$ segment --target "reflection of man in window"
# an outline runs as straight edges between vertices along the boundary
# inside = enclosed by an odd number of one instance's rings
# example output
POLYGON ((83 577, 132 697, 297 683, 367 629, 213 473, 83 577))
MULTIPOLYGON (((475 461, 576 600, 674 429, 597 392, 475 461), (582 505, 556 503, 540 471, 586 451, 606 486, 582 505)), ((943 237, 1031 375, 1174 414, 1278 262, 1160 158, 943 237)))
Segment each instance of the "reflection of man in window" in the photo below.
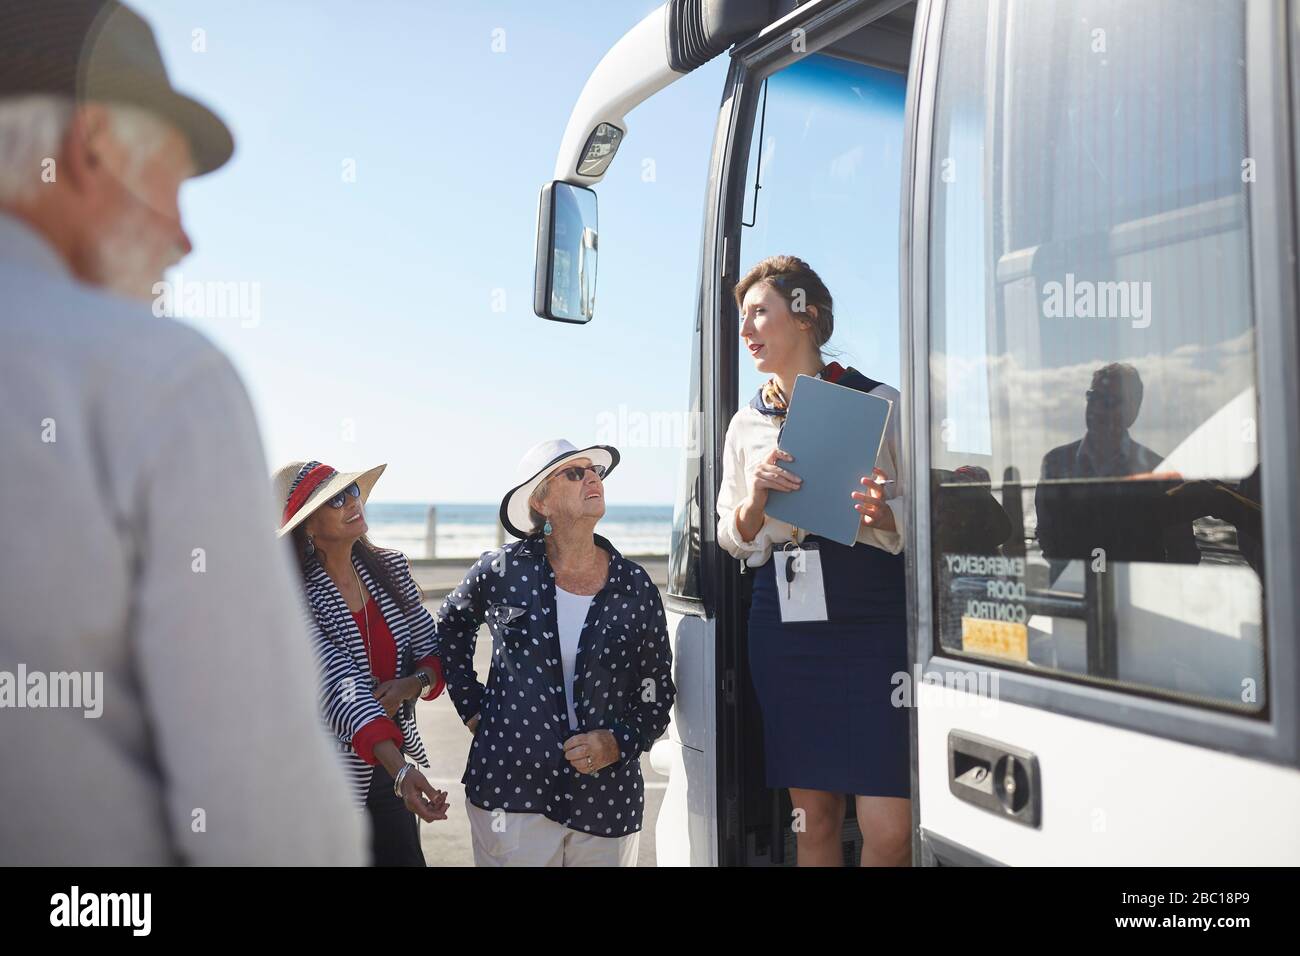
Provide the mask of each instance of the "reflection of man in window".
POLYGON ((1040 481, 1035 496, 1040 548, 1050 563, 1054 581, 1069 560, 1093 560, 1096 549, 1102 549, 1107 561, 1198 562, 1200 557, 1190 522, 1177 520, 1166 502, 1167 481, 1100 482, 1088 479, 1125 478, 1153 473, 1163 456, 1133 440, 1128 431, 1138 417, 1144 389, 1136 368, 1115 362, 1096 371, 1086 395, 1086 434, 1079 440, 1053 449, 1043 458, 1040 481))

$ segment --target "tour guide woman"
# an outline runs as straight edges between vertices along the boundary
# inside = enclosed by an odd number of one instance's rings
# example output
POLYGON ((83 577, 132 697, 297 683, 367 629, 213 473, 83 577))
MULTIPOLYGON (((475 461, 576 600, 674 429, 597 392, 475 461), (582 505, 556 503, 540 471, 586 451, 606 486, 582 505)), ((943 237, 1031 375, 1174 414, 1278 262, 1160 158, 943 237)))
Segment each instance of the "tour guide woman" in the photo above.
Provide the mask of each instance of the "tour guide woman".
POLYGON ((342 473, 315 460, 286 464, 274 477, 277 495, 284 508, 278 536, 291 534, 304 582, 312 636, 321 671, 323 708, 352 783, 355 799, 367 810, 372 826, 373 864, 424 866, 416 815, 427 821, 446 819, 446 792, 435 790, 405 754, 427 767, 428 761, 414 720, 414 698, 433 699, 444 689, 440 663, 434 653, 434 624, 411 574, 407 558, 401 552, 377 548, 366 539, 365 501, 386 465, 355 473, 342 473))
POLYGON ((658 589, 643 568, 626 558, 594 528, 605 512, 604 482, 620 458, 611 446, 576 447, 561 439, 535 445, 520 461, 518 483, 505 494, 499 514, 504 528, 521 539, 483 555, 439 609, 438 644, 452 701, 473 736, 463 780, 477 866, 635 865, 645 792, 638 759, 666 729, 675 693, 666 621, 658 589), (492 633, 493 653, 485 687, 474 670, 475 638, 484 620, 492 633))
POLYGON ((757 264, 735 287, 743 341, 757 368, 771 377, 728 424, 718 508, 717 540, 724 549, 756 570, 748 629, 749 665, 763 720, 767 786, 788 788, 794 808, 799 865, 838 865, 845 793, 856 796, 856 815, 863 838, 862 865, 909 865, 910 845, 908 722, 904 708, 891 706, 894 673, 906 673, 906 616, 902 546, 902 503, 895 484, 881 483, 897 476, 899 392, 837 363, 825 363, 820 352, 833 330, 832 297, 823 282, 805 262, 793 256, 773 256, 757 264), (845 493, 862 517, 852 548, 803 531, 764 513, 770 492, 796 490, 801 479, 781 465, 794 460, 776 447, 789 397, 799 374, 819 377, 895 402, 874 475, 861 477, 861 489, 845 493), (782 623, 772 551, 792 541, 817 543, 824 582, 827 621, 782 623))

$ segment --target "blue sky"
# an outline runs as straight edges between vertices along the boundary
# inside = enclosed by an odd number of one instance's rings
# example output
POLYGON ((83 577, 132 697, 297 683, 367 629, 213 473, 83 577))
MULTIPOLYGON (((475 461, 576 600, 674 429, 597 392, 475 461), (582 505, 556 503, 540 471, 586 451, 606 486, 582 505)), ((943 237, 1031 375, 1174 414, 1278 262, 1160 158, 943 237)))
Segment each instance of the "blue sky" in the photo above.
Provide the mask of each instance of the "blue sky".
MULTIPOLYGON (((384 0, 133 0, 154 28, 175 85, 216 109, 233 129, 238 147, 231 165, 185 186, 181 204, 196 251, 177 269, 182 280, 258 283, 261 313, 255 326, 234 316, 188 319, 229 353, 253 396, 270 465, 311 456, 347 469, 389 463, 375 500, 494 501, 513 481, 516 462, 527 446, 552 436, 590 443, 611 415, 668 415, 684 409, 707 163, 726 65, 724 56, 687 76, 630 114, 628 137, 600 187, 601 243, 598 317, 587 327, 544 322, 530 308, 538 189, 550 178, 568 113, 592 68, 618 37, 657 5, 655 0, 448 3, 384 0), (343 181, 346 161, 355 163, 355 182, 343 181), (206 49, 194 50, 196 29, 206 49)), ((670 503, 674 495, 681 449, 632 447, 607 491, 610 503, 670 503)))

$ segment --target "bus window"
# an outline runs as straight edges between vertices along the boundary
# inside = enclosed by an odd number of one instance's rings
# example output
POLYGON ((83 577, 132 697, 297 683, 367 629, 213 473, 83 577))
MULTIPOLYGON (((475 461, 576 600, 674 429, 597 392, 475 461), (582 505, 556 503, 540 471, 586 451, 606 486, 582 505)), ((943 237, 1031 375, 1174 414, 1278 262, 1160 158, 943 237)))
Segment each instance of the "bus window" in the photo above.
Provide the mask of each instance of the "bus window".
MULTIPOLYGON (((795 255, 810 263, 834 296, 835 330, 824 354, 846 366, 851 365, 875 380, 899 385, 898 229, 903 107, 906 75, 853 60, 851 37, 834 53, 815 53, 770 76, 760 100, 748 162, 741 273, 765 257, 778 254, 795 255)), ((746 403, 765 380, 748 360, 741 363, 738 400, 746 403)))
POLYGON ((701 440, 700 344, 697 323, 690 368, 685 450, 683 455, 674 505, 667 584, 670 595, 691 600, 702 600, 700 580, 701 534, 700 486, 701 476, 701 440))
POLYGON ((931 532, 936 654, 994 659, 1011 666, 1249 713, 1263 712, 1265 696, 1260 484, 1249 217, 1250 163, 1246 148, 1244 4, 1214 0, 1063 0, 1059 2, 954 0, 947 3, 933 133, 929 251, 931 532))

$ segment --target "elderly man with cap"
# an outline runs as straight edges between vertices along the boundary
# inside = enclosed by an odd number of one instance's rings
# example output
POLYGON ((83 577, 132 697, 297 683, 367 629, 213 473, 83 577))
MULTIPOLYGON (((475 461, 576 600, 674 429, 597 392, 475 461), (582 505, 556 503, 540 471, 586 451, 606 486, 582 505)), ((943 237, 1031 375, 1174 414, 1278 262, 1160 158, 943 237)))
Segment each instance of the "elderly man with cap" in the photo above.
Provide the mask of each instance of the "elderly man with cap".
POLYGON ((0 270, 5 346, 0 352, 0 445, 5 451, 10 508, 0 594, 6 621, 0 635, 0 862, 7 864, 361 864, 365 858, 365 819, 351 804, 316 706, 316 669, 286 550, 274 541, 265 461, 249 401, 228 360, 195 330, 153 317, 146 301, 164 270, 192 248, 180 221, 177 194, 183 180, 221 167, 233 152, 232 136, 214 113, 172 89, 150 27, 126 6, 100 0, 0 0, 0 270), (22 708, 3 693, 5 675, 18 671, 63 694, 27 694, 22 708))
POLYGON ((436 641, 450 694, 459 714, 474 735, 464 776, 475 860, 479 866, 635 865, 645 789, 638 759, 667 728, 675 692, 666 622, 659 592, 643 568, 630 561, 594 529, 605 512, 603 481, 620 461, 616 448, 598 445, 582 449, 558 439, 536 445, 521 459, 518 483, 504 496, 499 514, 504 527, 521 540, 484 554, 440 607, 436 641), (478 631, 486 621, 495 645, 485 687, 472 665, 478 631))

